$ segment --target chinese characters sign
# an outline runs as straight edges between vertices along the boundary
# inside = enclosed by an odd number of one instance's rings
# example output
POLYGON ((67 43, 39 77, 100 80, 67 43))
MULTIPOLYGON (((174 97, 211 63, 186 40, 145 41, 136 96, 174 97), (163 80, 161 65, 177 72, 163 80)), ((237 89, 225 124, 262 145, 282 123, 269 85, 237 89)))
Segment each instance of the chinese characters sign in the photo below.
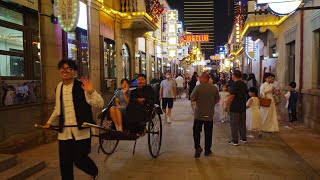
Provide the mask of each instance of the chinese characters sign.
POLYGON ((175 59, 177 58, 177 53, 178 37, 177 39, 178 28, 177 24, 178 18, 178 11, 174 10, 170 10, 166 12, 167 21, 168 25, 167 32, 168 52, 168 58, 175 59))
POLYGON ((253 40, 252 41, 252 37, 246 37, 246 40, 245 49, 247 57, 252 60, 256 60, 254 59, 255 53, 255 44, 253 40))
POLYGON ((182 41, 187 42, 187 43, 190 42, 209 42, 209 35, 207 34, 201 34, 197 35, 189 34, 188 35, 184 35, 182 39, 182 41))
POLYGON ((58 15, 58 19, 62 29, 67 32, 74 31, 74 30, 77 26, 78 19, 79 15, 79 0, 56 0, 56 4, 58 15))

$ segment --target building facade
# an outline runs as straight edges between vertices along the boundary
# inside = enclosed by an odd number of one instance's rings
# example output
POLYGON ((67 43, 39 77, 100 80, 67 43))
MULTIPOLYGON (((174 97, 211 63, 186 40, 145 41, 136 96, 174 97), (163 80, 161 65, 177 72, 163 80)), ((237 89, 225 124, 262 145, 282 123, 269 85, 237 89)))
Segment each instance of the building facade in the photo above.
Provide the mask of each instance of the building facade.
POLYGON ((212 0, 196 0, 198 1, 190 0, 185 0, 184 3, 184 27, 187 32, 190 32, 194 34, 209 34, 209 42, 203 43, 201 45, 201 50, 205 53, 206 59, 209 59, 210 55, 214 54, 214 50, 215 46, 214 41, 214 1, 212 0))
MULTIPOLYGON (((263 74, 267 72, 275 74, 280 84, 283 93, 287 92, 289 82, 293 81, 297 83, 297 89, 301 94, 298 108, 299 114, 299 120, 304 122, 305 126, 315 129, 320 130, 320 123, 317 111, 320 107, 319 102, 320 96, 319 91, 320 73, 320 48, 319 44, 320 20, 320 9, 304 10, 310 7, 315 7, 320 5, 320 0, 315 0, 300 5, 301 9, 296 11, 291 14, 284 16, 277 16, 270 14, 258 13, 261 8, 263 12, 267 7, 261 7, 258 10, 255 2, 248 2, 248 12, 258 12, 255 14, 251 13, 246 20, 243 28, 239 34, 241 39, 240 44, 236 42, 235 26, 229 41, 229 45, 235 49, 231 52, 234 59, 239 60, 242 71, 246 73, 254 73, 258 81, 261 83, 263 74)), ((287 121, 287 112, 284 107, 286 99, 282 98, 282 102, 278 107, 279 117, 283 118, 287 121)))
MULTIPOLYGON (((55 87, 60 80, 57 69, 57 64, 62 58, 76 61, 79 67, 78 77, 87 76, 93 83, 96 90, 102 94, 106 104, 116 88, 120 87, 121 78, 133 79, 135 73, 146 73, 149 82, 155 73, 162 73, 166 61, 163 55, 165 51, 165 42, 162 42, 163 24, 162 13, 154 14, 154 8, 162 8, 166 10, 170 8, 165 0, 159 2, 161 6, 155 7, 154 1, 136 0, 119 1, 115 0, 106 1, 100 0, 79 0, 79 20, 74 31, 67 32, 63 30, 55 6, 51 0, 30 0, 26 1, 14 0, 10 1, 0 1, 0 63, 1 85, 1 99, 0 114, 3 124, 0 128, 0 151, 5 152, 13 152, 20 151, 28 145, 37 144, 50 141, 56 137, 55 133, 34 129, 33 124, 44 124, 53 110, 55 98, 55 87)), ((101 110, 95 109, 95 118, 101 110)), ((70 2, 73 0, 64 0, 70 2)))

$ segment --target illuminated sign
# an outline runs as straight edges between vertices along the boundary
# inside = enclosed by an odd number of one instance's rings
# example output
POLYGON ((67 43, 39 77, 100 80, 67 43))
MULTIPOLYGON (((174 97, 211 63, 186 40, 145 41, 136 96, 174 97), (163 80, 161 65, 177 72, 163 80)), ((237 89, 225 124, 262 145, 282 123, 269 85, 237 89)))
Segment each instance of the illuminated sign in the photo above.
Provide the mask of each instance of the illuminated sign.
POLYGON ((254 59, 255 51, 255 44, 251 37, 246 37, 245 51, 248 58, 252 60, 256 60, 254 59))
POLYGON ((214 60, 218 60, 222 59, 220 55, 213 55, 209 57, 211 58, 209 59, 214 60))
POLYGON ((58 20, 62 29, 67 32, 74 31, 74 30, 77 26, 79 15, 79 0, 56 0, 56 4, 58 16, 58 20))
POLYGON ((178 43, 178 39, 177 35, 178 29, 178 11, 174 10, 170 10, 166 12, 167 22, 168 26, 166 36, 167 34, 167 40, 168 54, 168 58, 172 59, 176 59, 178 56, 178 48, 177 50, 178 43))
POLYGON ((257 5, 263 5, 268 4, 268 6, 271 11, 272 12, 280 16, 281 16, 293 13, 299 7, 302 2, 302 0, 257 0, 257 5))
POLYGON ((197 35, 189 34, 188 35, 184 35, 182 39, 182 41, 187 43, 192 42, 209 42, 209 35, 207 34, 201 34, 197 35))

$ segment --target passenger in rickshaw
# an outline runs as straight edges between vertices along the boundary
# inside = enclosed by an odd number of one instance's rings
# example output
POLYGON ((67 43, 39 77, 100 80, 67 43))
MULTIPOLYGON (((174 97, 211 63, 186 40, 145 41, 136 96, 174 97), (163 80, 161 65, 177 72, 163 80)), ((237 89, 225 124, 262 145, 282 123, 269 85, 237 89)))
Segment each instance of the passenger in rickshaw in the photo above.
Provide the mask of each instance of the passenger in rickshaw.
POLYGON ((130 133, 140 133, 144 131, 148 116, 152 117, 151 116, 151 111, 154 106, 155 100, 154 96, 155 96, 154 92, 151 86, 146 86, 146 75, 142 74, 139 74, 137 78, 138 87, 135 89, 131 91, 130 98, 128 106, 126 110, 126 115, 127 119, 126 122, 126 126, 130 133))
POLYGON ((125 114, 127 105, 128 105, 130 97, 129 81, 126 79, 122 79, 121 81, 121 85, 122 89, 117 92, 115 100, 115 104, 110 109, 110 115, 115 125, 117 131, 119 131, 123 132, 123 126, 122 122, 123 117, 125 114))

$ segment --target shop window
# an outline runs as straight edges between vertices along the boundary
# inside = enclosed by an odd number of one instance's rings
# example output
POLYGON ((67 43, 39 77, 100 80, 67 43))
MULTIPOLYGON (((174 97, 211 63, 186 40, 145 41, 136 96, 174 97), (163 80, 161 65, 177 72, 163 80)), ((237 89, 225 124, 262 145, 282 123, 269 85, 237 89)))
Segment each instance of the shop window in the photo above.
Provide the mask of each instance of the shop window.
POLYGON ((122 50, 121 55, 122 53, 123 67, 123 78, 130 79, 130 57, 129 50, 126 44, 123 44, 122 46, 122 50))
POLYGON ((145 74, 146 74, 146 53, 141 51, 140 52, 140 73, 145 74))
POLYGON ((162 73, 162 62, 161 58, 157 58, 157 71, 160 76, 162 73))
POLYGON ((295 42, 292 42, 286 45, 287 47, 287 57, 288 61, 287 65, 288 63, 287 79, 287 83, 294 81, 295 81, 295 42))
POLYGON ((0 5, 0 20, 1 20, 14 23, 19 25, 23 25, 23 14, 9 9, 4 7, 1 7, 0 5))
POLYGON ((151 56, 151 78, 154 78, 155 70, 156 66, 155 61, 155 56, 151 56))
POLYGON ((38 101, 41 93, 40 85, 41 71, 40 49, 39 32, 39 25, 38 14, 23 7, 7 1, 0 1, 0 77, 1 81, 0 83, 1 91, 0 106, 6 106, 36 102, 38 101))
POLYGON ((104 42, 104 73, 105 79, 115 79, 116 77, 116 72, 117 74, 116 67, 115 48, 115 42, 111 40, 107 39, 105 39, 104 42))

